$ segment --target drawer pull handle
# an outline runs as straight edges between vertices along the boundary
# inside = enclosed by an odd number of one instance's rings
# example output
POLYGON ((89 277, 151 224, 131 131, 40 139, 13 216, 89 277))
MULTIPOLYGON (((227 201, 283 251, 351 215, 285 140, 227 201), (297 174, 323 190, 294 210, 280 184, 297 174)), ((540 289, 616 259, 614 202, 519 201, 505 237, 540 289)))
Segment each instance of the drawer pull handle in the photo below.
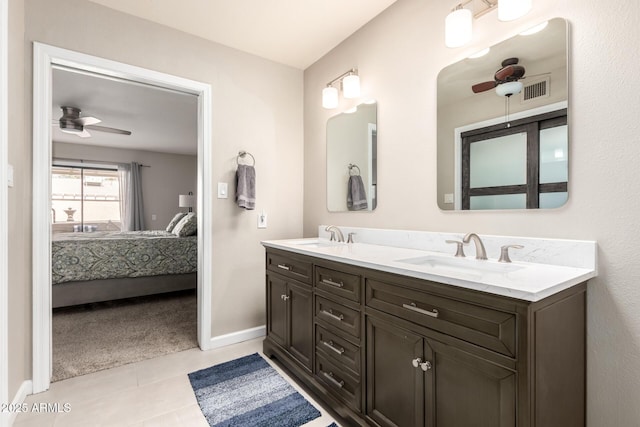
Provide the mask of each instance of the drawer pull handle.
POLYGON ((344 384, 344 381, 342 380, 339 381, 334 378, 334 376, 333 372, 328 372, 330 373, 323 372, 323 376, 333 384, 337 387, 342 388, 343 388, 344 384))
POLYGON ((322 341, 322 344, 339 355, 341 355, 345 352, 344 348, 339 348, 335 347, 333 341, 329 340, 331 341, 322 341))
POLYGON ((339 321, 341 321, 345 318, 344 317, 342 314, 338 315, 333 314, 332 310, 322 310, 321 313, 333 319, 339 321))
POLYGON ((430 316, 436 318, 438 318, 439 314, 438 310, 436 309, 431 310, 433 311, 428 311, 417 307, 415 303, 411 303, 409 304, 403 304, 403 308, 422 314, 430 316))
POLYGON ((344 286, 344 284, 341 280, 341 282, 336 282, 330 279, 322 279, 322 283, 336 287, 341 288, 345 287, 344 286))
POLYGON ((290 271, 291 269, 291 267, 285 264, 278 264, 277 267, 285 270, 290 271))

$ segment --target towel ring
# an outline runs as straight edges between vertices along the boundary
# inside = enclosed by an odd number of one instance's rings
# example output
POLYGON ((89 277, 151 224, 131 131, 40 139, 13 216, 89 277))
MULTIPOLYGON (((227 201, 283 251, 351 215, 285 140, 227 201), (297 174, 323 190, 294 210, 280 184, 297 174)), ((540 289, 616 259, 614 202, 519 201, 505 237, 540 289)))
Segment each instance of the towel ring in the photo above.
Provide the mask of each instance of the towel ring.
POLYGON ((353 164, 349 164, 348 167, 350 176, 359 176, 360 174, 360 169, 357 165, 353 164), (354 168, 357 169, 357 173, 352 174, 354 168))
POLYGON ((250 156, 253 162, 250 166, 255 166, 255 160, 254 156, 250 153, 246 151, 240 151, 236 159, 237 164, 240 165, 240 159, 245 157, 246 155, 250 156))

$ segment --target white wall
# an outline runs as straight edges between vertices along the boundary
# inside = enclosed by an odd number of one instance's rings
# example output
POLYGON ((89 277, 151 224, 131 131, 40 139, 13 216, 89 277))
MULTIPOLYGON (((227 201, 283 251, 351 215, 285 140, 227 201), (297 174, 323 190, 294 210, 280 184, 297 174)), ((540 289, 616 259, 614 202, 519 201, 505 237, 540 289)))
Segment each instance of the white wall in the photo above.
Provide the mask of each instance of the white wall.
POLYGON ((217 336, 263 325, 265 321, 264 288, 264 250, 259 241, 302 235, 303 145, 302 116, 303 71, 282 65, 112 10, 84 0, 9 0, 12 8, 10 35, 13 49, 10 53, 10 101, 15 103, 12 110, 9 149, 10 161, 16 168, 16 185, 9 194, 11 236, 16 250, 10 254, 10 386, 9 395, 14 396, 21 382, 31 377, 31 202, 32 42, 36 41, 210 84, 212 88, 212 157, 204 160, 211 164, 214 181, 228 182, 232 193, 237 151, 246 150, 255 155, 257 176, 257 211, 244 211, 234 205, 233 198, 213 200, 213 230, 212 335, 217 336), (269 228, 257 230, 257 215, 263 208, 269 215, 269 228))
MULTIPOLYGON (((640 64, 640 51, 635 44, 640 38, 640 3, 635 0, 604 2, 592 0, 535 0, 533 9, 525 18, 509 23, 499 22, 494 11, 474 22, 474 39, 468 47, 450 50, 444 46, 444 18, 454 4, 433 0, 399 0, 395 4, 305 71, 305 173, 304 232, 306 236, 316 235, 319 224, 461 232, 473 231, 488 234, 597 240, 599 245, 599 276, 588 284, 587 346, 588 370, 587 416, 589 426, 631 426, 639 423, 640 369, 640 265, 636 259, 637 238, 634 233, 640 213, 638 162, 640 158, 640 84, 634 64, 640 64), (437 138, 436 113, 436 78, 440 69, 488 46, 503 40, 543 20, 562 16, 569 21, 571 35, 569 72, 570 150, 569 202, 560 209, 539 211, 443 212, 436 205, 437 138), (337 112, 321 108, 321 91, 327 81, 354 66, 358 67, 363 89, 363 98, 378 99, 378 208, 372 213, 328 213, 326 208, 325 139, 326 119, 337 112)), ((341 98, 340 110, 346 109, 362 100, 345 101, 341 98)))
POLYGON ((178 195, 186 194, 190 191, 196 193, 197 185, 197 156, 183 155, 137 150, 118 149, 105 147, 99 147, 82 144, 73 144, 53 142, 53 158, 72 159, 97 160, 106 162, 125 163, 136 162, 150 167, 141 170, 145 228, 151 230, 164 229, 171 219, 178 212, 187 210, 178 206, 178 195), (156 220, 152 220, 152 215, 156 215, 156 220))

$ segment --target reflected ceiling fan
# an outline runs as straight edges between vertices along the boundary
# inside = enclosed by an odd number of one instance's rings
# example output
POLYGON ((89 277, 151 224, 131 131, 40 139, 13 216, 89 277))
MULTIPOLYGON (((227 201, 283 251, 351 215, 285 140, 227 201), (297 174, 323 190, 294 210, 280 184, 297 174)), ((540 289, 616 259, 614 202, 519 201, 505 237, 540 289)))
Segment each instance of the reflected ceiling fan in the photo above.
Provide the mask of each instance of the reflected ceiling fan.
POLYGON ((494 73, 494 80, 480 83, 472 85, 472 91, 475 93, 481 93, 495 88, 498 95, 509 97, 520 92, 523 86, 518 80, 525 78, 525 67, 518 65, 519 59, 517 58, 508 58, 501 62, 502 67, 494 73))
POLYGON ((59 126, 60 130, 63 132, 76 135, 82 138, 92 137, 91 136, 87 129, 97 131, 125 135, 131 135, 131 131, 96 125, 102 121, 97 118, 88 116, 86 117, 80 117, 81 111, 79 108, 66 106, 61 106, 62 115, 58 121, 54 121, 53 124, 59 126))

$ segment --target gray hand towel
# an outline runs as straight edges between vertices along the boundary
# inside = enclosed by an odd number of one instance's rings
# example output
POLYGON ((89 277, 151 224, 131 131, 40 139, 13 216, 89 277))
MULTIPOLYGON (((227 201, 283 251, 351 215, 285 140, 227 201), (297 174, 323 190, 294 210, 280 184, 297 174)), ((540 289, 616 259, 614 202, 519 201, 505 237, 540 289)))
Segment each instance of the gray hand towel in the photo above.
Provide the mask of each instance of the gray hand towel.
POLYGON ((359 210, 366 210, 368 206, 364 184, 360 175, 354 175, 349 177, 347 193, 347 206, 348 210, 354 211, 359 210))
POLYGON ((255 210, 256 176, 255 170, 253 166, 241 164, 238 167, 236 174, 236 202, 238 206, 247 210, 255 210))

